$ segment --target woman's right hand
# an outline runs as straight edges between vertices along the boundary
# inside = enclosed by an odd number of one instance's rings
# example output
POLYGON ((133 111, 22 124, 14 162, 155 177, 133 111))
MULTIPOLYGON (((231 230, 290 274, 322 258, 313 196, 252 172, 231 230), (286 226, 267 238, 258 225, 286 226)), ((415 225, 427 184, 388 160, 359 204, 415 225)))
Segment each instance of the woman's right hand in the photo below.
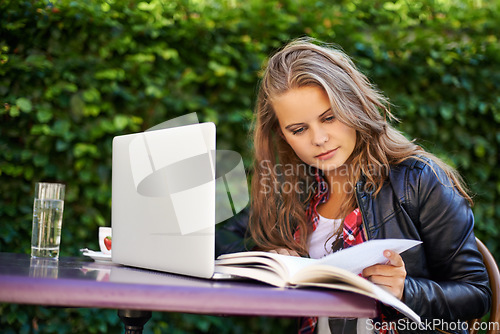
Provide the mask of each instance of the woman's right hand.
POLYGON ((296 251, 289 249, 283 248, 279 248, 277 249, 268 251, 271 253, 280 254, 284 255, 300 257, 300 256, 296 251))

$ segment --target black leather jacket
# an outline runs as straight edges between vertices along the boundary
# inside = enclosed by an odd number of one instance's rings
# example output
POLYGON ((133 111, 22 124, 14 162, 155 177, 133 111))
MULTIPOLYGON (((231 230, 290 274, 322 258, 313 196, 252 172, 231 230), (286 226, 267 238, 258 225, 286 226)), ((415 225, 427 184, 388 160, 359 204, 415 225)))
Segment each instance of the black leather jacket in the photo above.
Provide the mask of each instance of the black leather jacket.
MULTIPOLYGON (((488 281, 488 276, 477 247, 473 230, 474 218, 468 202, 453 189, 443 171, 431 161, 423 162, 413 158, 391 168, 390 176, 376 197, 366 191, 363 179, 356 184, 356 193, 358 202, 369 239, 405 238, 424 241, 423 243, 401 254, 408 274, 405 281, 403 301, 421 317, 425 324, 437 319, 444 322, 457 322, 481 317, 488 312, 491 302, 491 292, 488 281)), ((228 226, 224 231, 242 235, 247 219, 244 212, 228 226)), ((233 242, 218 248, 219 252, 237 251, 241 243, 233 242)), ((450 330, 450 332, 464 332, 459 330, 450 330)))
POLYGON ((369 239, 404 238, 424 241, 420 245, 403 253, 402 255, 407 273, 405 283, 403 301, 427 322, 437 319, 447 322, 456 322, 480 317, 488 312, 491 302, 491 292, 488 281, 488 276, 476 244, 473 228, 475 223, 472 211, 466 200, 453 189, 443 171, 431 161, 424 162, 414 159, 410 159, 392 168, 388 180, 378 195, 374 197, 363 191, 364 185, 362 180, 357 185, 357 197, 369 239))

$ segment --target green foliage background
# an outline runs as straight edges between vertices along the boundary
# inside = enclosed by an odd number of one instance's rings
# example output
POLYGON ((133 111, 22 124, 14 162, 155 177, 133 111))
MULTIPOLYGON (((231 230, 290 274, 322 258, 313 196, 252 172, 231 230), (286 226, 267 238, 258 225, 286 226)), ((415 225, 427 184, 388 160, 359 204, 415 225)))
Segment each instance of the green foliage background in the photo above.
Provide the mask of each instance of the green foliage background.
MULTIPOLYGON (((351 0, 341 1, 291 0, 170 0, 59 0, 0 0, 0 243, 0 251, 29 253, 34 183, 40 180, 58 180, 67 184, 61 252, 62 256, 77 256, 81 247, 97 248, 97 227, 110 225, 111 143, 113 136, 144 130, 163 121, 194 111, 202 121, 214 121, 218 127, 218 147, 235 150, 242 153, 249 168, 251 144, 248 136, 260 70, 266 57, 288 40, 307 35, 342 46, 364 72, 392 99, 394 113, 403 121, 397 127, 460 170, 475 195, 476 232, 499 259, 500 183, 499 154, 500 132, 500 2, 475 0, 423 0, 419 1, 351 0)), ((0 327, 8 333, 120 332, 122 328, 114 310, 61 309, 3 304, 0 308, 0 327)), ((284 319, 220 317, 174 314, 154 314, 145 332, 245 333, 288 332, 295 320, 284 319)))

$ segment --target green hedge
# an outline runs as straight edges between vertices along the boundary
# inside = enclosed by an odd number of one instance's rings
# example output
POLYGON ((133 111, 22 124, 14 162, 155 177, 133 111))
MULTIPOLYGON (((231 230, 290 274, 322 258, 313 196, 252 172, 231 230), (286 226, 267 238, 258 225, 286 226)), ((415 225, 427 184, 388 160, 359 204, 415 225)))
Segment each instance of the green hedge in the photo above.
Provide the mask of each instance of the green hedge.
MULTIPOLYGON (((287 40, 306 35, 341 45, 365 73, 392 99, 393 110, 402 121, 398 128, 459 169, 475 195, 476 232, 500 259, 499 228, 500 206, 496 206, 500 196, 499 144, 500 104, 500 1, 433 0, 415 1, 350 0, 346 1, 282 0, 217 1, 213 0, 117 0, 39 1, 7 0, 0 2, 0 222, 0 251, 29 253, 34 182, 41 180, 60 180, 67 184, 61 252, 62 256, 77 256, 81 247, 97 248, 97 227, 110 225, 111 140, 114 136, 144 130, 160 122, 194 111, 202 121, 214 121, 218 127, 218 147, 242 152, 247 167, 251 166, 249 130, 260 69, 266 57, 287 40)), ((16 332, 67 332, 87 325, 87 332, 114 332, 120 329, 114 311, 46 309, 42 307, 2 305, 0 309, 0 326, 16 332), (63 312, 73 320, 65 321, 54 316, 63 312)), ((294 322, 288 319, 246 318, 226 318, 163 314, 153 316, 147 331, 223 332, 228 328, 276 332, 294 322)))

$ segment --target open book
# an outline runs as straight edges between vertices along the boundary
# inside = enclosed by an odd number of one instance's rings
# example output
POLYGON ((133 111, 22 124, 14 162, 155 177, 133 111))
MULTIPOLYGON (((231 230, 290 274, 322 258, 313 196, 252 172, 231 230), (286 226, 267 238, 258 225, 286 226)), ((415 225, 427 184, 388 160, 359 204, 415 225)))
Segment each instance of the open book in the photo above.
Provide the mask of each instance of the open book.
POLYGON ((363 243, 328 255, 320 259, 301 258, 265 252, 255 251, 226 254, 219 256, 215 263, 215 271, 218 273, 257 280, 279 287, 319 287, 349 291, 365 295, 378 300, 387 305, 391 306, 416 322, 420 322, 420 317, 404 303, 388 292, 359 275, 363 269, 372 265, 386 263, 387 259, 383 255, 383 250, 390 250, 400 253, 422 242, 419 241, 400 239, 381 239, 367 241, 363 243))

